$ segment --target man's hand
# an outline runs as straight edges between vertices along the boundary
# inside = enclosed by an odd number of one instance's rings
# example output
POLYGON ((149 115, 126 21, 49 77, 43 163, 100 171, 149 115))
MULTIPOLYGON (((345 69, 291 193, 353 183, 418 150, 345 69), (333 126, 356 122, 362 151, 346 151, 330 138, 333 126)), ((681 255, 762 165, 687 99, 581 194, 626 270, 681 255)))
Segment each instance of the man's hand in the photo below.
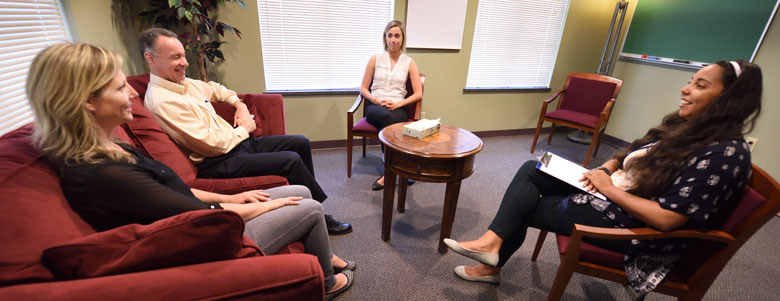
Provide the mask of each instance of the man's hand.
POLYGON ((229 196, 228 202, 238 204, 260 202, 264 202, 271 201, 270 197, 269 199, 270 194, 265 192, 262 190, 252 190, 229 196))
POLYGON ((238 120, 241 119, 252 119, 247 107, 242 101, 236 101, 234 104, 236 111, 234 115, 234 122, 233 127, 238 126, 239 124, 238 120))
POLYGON ((242 127, 245 128, 250 135, 254 132, 257 126, 256 125, 253 114, 248 116, 250 117, 244 118, 237 118, 236 121, 237 125, 242 127))

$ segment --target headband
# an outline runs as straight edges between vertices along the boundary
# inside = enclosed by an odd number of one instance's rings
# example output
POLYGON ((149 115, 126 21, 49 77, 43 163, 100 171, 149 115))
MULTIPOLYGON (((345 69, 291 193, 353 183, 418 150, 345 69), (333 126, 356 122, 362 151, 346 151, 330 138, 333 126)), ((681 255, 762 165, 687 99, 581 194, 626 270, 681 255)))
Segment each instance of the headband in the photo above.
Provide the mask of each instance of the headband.
POLYGON ((740 76, 742 71, 740 65, 735 61, 729 61, 729 62, 734 69, 737 79, 740 76))

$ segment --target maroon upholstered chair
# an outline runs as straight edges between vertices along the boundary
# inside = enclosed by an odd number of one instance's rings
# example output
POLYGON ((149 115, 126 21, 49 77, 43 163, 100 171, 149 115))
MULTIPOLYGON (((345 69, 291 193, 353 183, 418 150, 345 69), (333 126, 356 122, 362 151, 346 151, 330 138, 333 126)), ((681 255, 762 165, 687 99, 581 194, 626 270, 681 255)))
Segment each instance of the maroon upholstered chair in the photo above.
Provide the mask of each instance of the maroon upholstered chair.
MULTIPOLYGON (((356 123, 354 121, 354 114, 364 101, 360 93, 352 106, 347 112, 347 171, 348 177, 351 177, 352 155, 353 136, 358 136, 362 137, 362 143, 363 149, 362 156, 366 157, 366 142, 367 138, 378 139, 379 130, 367 122, 365 115, 365 104, 363 107, 363 118, 356 123)), ((422 98, 418 101, 406 106, 409 121, 415 121, 420 119, 422 98)), ((406 91, 413 91, 411 80, 408 76, 406 86, 406 91)), ((424 91, 425 74, 420 74, 421 87, 424 91)))
MULTIPOLYGON (((695 238, 699 243, 689 253, 684 255, 670 272, 666 280, 658 285, 655 292, 677 297, 681 300, 700 300, 731 258, 751 236, 780 210, 780 184, 754 163, 752 175, 744 190, 744 194, 722 229, 705 232, 690 230, 682 230, 662 232, 649 228, 615 229, 575 225, 570 236, 556 235, 561 262, 547 300, 560 300, 572 274, 576 272, 627 285, 627 280, 623 265, 623 255, 582 242, 582 236, 597 238, 629 240, 630 239, 695 238)), ((535 262, 548 231, 541 231, 532 256, 535 262)))
POLYGON ((543 121, 547 121, 552 123, 547 143, 550 144, 557 123, 562 125, 588 132, 593 134, 588 152, 583 165, 587 167, 591 154, 595 157, 598 151, 599 146, 616 98, 622 86, 622 80, 602 75, 583 73, 569 73, 563 88, 554 93, 550 98, 544 100, 530 153, 534 152, 543 121), (556 109, 548 113, 547 105, 559 96, 561 96, 556 109))

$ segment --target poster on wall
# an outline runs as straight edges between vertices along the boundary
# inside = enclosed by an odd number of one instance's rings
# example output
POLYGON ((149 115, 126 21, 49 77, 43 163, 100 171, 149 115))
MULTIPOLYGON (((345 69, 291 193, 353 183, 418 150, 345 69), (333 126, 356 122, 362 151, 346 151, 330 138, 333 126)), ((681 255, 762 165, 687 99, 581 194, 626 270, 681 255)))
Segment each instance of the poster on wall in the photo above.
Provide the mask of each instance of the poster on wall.
POLYGON ((467 4, 467 0, 408 0, 407 9, 407 21, 406 27, 407 35, 406 48, 453 49, 457 50, 461 49, 465 20, 467 4))

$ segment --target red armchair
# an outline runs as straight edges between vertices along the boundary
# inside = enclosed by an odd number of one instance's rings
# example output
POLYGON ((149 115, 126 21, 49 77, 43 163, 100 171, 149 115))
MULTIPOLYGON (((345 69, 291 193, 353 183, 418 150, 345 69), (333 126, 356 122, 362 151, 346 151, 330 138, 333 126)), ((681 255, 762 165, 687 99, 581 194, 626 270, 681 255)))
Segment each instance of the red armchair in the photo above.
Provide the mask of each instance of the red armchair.
POLYGON ((597 153, 616 98, 622 86, 623 81, 618 79, 603 75, 583 73, 569 73, 563 87, 543 102, 541 111, 530 152, 533 153, 544 121, 551 122, 551 130, 546 143, 550 144, 553 135, 557 124, 592 133, 592 137, 589 149, 582 166, 587 167, 591 154, 595 157, 597 153), (561 97, 555 110, 547 112, 548 104, 557 98, 561 97))
MULTIPOLYGON (((73 280, 56 273, 43 263, 42 256, 45 250, 97 234, 94 230, 71 209, 61 191, 57 170, 31 146, 32 125, 28 125, 0 137, 0 245, 0 300, 147 300, 254 299, 292 299, 307 300, 322 299, 324 294, 323 275, 315 257, 307 254, 293 254, 253 257, 191 264, 73 280)), ((193 211, 162 220, 177 219, 188 222, 190 218, 212 214, 208 211, 193 211)), ((114 133, 121 139, 129 140, 124 131, 119 130, 114 133)), ((181 236, 181 241, 171 242, 175 244, 192 241, 192 237, 181 236)), ((99 234, 127 229, 116 228, 99 234)))
MULTIPOLYGON (((582 241, 583 237, 626 240, 633 239, 691 238, 698 239, 700 244, 693 246, 689 253, 684 255, 670 272, 666 280, 658 285, 655 292, 676 297, 680 300, 701 300, 723 268, 748 239, 780 210, 780 184, 757 165, 753 164, 753 172, 736 207, 727 220, 722 229, 703 232, 692 230, 681 230, 662 232, 649 228, 617 229, 575 225, 570 236, 556 235, 561 262, 548 296, 548 300, 560 300, 571 277, 574 272, 580 273, 627 285, 627 279, 623 266, 624 255, 591 245, 582 241)), ((548 232, 541 230, 532 257, 532 262, 536 260, 548 232)))
MULTIPOLYGON (((149 73, 127 77, 127 81, 139 94, 139 98, 132 100, 133 121, 122 126, 134 145, 146 155, 169 166, 191 187, 203 190, 227 194, 232 194, 254 189, 265 189, 288 184, 286 178, 279 176, 263 176, 223 179, 209 179, 197 178, 197 169, 189 159, 161 129, 151 114, 143 105, 143 101, 149 80, 149 73)), ((282 96, 278 94, 239 94, 240 98, 245 102, 251 114, 254 114, 257 127, 252 136, 262 136, 281 135, 286 134, 282 96)), ((220 116, 232 123, 235 110, 232 106, 220 103, 215 103, 214 108, 220 116)))

